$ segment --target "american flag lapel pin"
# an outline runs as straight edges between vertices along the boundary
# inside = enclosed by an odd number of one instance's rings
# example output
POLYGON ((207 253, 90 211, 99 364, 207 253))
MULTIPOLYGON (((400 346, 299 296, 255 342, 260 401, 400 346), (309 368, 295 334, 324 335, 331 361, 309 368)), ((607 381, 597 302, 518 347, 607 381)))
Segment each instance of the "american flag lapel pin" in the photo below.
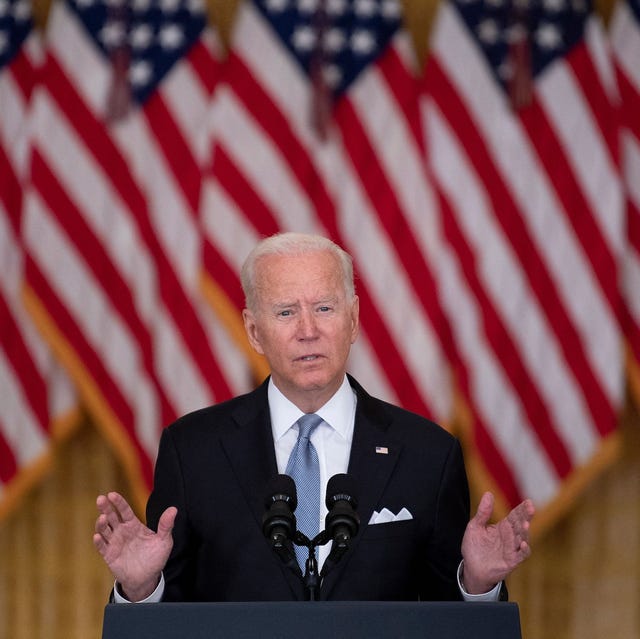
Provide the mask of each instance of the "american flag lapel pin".
POLYGON ((378 454, 382 454, 387 455, 389 452, 388 448, 384 446, 376 446, 375 448, 375 452, 378 454))

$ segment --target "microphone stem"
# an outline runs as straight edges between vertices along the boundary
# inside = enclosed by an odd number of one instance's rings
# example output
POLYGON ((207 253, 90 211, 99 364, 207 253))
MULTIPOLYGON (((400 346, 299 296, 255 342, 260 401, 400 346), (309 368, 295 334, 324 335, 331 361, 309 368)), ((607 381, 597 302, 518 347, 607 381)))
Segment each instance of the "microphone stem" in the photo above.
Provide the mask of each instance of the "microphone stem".
POLYGON ((315 555, 315 545, 311 542, 308 547, 309 549, 309 556, 305 564, 305 570, 304 581, 308 596, 310 601, 314 601, 317 600, 319 587, 319 578, 317 566, 317 561, 315 555))

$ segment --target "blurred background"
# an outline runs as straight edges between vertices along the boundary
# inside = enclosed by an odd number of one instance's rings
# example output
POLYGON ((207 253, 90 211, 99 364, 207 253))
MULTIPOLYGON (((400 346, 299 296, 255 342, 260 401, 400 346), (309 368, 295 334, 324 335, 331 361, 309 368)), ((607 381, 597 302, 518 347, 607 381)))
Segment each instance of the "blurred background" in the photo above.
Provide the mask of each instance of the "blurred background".
POLYGON ((363 326, 349 368, 369 391, 437 420, 463 441, 474 506, 484 489, 495 491, 498 516, 527 496, 537 504, 532 558, 508 580, 511 599, 518 602, 525 639, 640 638, 640 148, 640 6, 637 0, 603 0, 593 7, 583 0, 404 0, 208 0, 64 0, 0 0, 0 639, 98 639, 112 580, 91 542, 97 494, 118 489, 143 513, 160 430, 180 414, 250 389, 268 373, 264 362, 250 352, 241 328, 240 264, 258 238, 283 229, 325 233, 354 255, 363 326))

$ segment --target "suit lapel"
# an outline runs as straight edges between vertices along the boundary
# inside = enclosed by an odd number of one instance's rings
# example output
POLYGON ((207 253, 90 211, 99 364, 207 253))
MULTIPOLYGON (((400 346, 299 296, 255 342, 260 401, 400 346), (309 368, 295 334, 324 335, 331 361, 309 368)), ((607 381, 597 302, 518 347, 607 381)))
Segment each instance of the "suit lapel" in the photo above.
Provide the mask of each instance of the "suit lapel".
MULTIPOLYGON (((233 425, 221 436, 221 443, 248 505, 253 514, 257 528, 256 534, 262 538, 262 520, 265 510, 266 491, 269 483, 278 472, 275 454, 267 396, 267 381, 257 389, 246 396, 246 401, 240 402, 232 414, 233 425)), ((283 565, 274 552, 272 560, 279 566, 281 572, 291 588, 294 598, 300 598, 302 592, 300 577, 283 565)), ((268 542, 263 537, 266 548, 268 542)))
POLYGON ((352 555, 356 552, 364 530, 384 490, 395 467, 403 444, 389 434, 390 417, 384 409, 384 404, 368 395, 353 378, 348 377, 357 394, 357 406, 352 445, 348 472, 356 481, 358 505, 357 510, 360 520, 360 529, 358 535, 352 540, 350 550, 332 570, 323 579, 321 597, 326 600, 346 568, 352 555))

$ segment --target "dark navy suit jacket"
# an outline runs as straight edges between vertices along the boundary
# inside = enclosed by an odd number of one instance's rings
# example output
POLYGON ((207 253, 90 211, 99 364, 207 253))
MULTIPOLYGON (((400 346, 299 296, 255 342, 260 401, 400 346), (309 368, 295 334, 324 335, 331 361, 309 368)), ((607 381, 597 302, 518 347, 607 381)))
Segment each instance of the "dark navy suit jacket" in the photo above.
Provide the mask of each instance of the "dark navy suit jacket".
MULTIPOLYGON (((165 569, 165 601, 223 601, 304 600, 305 594, 300 575, 284 565, 261 533, 267 485, 277 472, 266 383, 249 394, 188 414, 164 430, 159 448, 153 490, 147 506, 147 522, 155 530, 159 516, 170 504, 178 507, 173 550, 165 569)), ((459 441, 439 426, 419 416, 370 396, 352 377, 348 378, 357 395, 355 426, 348 471, 355 481, 361 527, 348 552, 323 579, 319 598, 330 600, 460 600, 456 579, 462 537, 469 518, 469 492, 459 441), (372 513, 386 507, 395 514, 405 507, 412 513, 412 520, 368 526, 372 513)))

